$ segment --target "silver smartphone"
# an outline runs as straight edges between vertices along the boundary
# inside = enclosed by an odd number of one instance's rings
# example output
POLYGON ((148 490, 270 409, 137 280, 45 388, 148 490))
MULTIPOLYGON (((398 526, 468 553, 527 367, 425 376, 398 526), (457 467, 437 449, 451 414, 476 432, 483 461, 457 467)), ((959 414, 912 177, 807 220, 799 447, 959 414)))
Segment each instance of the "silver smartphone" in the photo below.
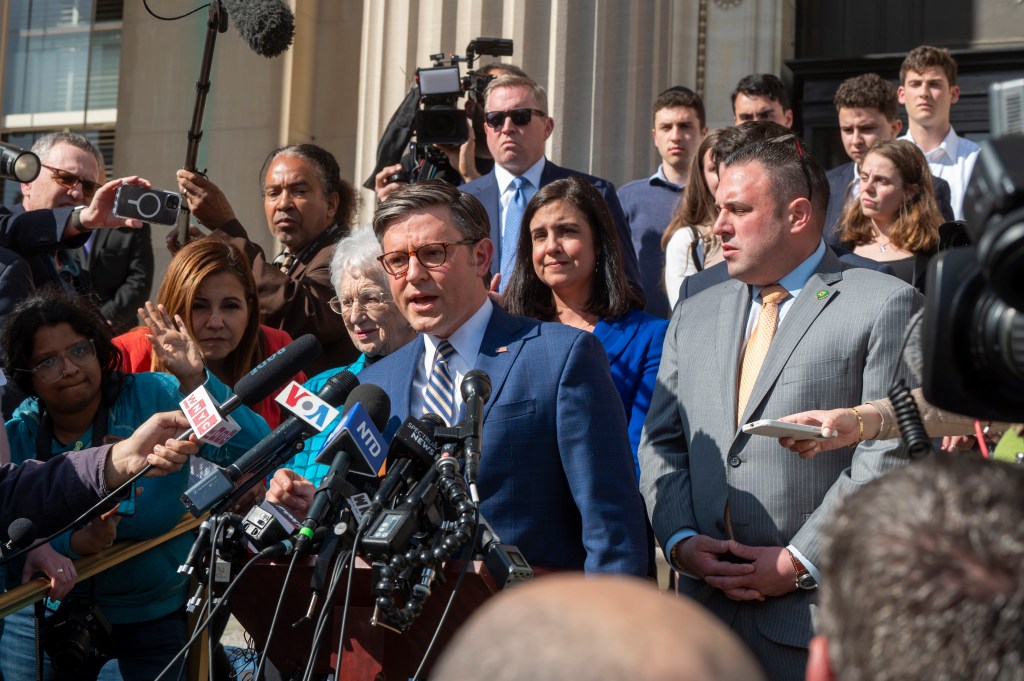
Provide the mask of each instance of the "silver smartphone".
POLYGON ((774 438, 791 437, 797 440, 825 440, 833 438, 836 434, 829 437, 822 436, 820 427, 807 425, 790 423, 777 420, 764 419, 742 425, 742 432, 749 434, 766 436, 774 438))
POLYGON ((123 184, 118 187, 113 211, 116 216, 123 218, 137 219, 145 222, 172 226, 176 224, 181 204, 181 198, 180 193, 143 187, 138 185, 123 184))

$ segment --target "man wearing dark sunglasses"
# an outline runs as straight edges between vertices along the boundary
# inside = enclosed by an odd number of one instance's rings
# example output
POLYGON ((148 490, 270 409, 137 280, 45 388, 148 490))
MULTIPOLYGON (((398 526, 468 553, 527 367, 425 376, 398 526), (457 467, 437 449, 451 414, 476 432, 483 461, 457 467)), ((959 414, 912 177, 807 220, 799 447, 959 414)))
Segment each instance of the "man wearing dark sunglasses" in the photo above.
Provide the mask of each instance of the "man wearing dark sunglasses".
MULTIPOLYGON (((152 285, 154 263, 150 226, 146 224, 139 229, 101 230, 91 236, 81 248, 64 248, 52 252, 33 255, 28 258, 36 288, 54 281, 66 289, 95 294, 100 303, 103 316, 121 331, 137 324, 136 311, 149 296, 152 285)), ((32 148, 40 159, 43 166, 39 175, 32 183, 22 183, 23 205, 26 211, 84 206, 91 202, 104 180, 104 160, 98 149, 86 138, 75 133, 59 132, 45 135, 36 140, 32 148)))
POLYGON ((495 161, 495 170, 459 188, 477 197, 486 209, 490 223, 491 237, 496 247, 491 274, 501 274, 501 287, 506 283, 513 264, 522 215, 529 200, 543 186, 557 180, 572 176, 580 176, 592 183, 601 193, 608 205, 617 227, 627 278, 637 291, 641 291, 639 269, 628 225, 613 184, 605 180, 558 166, 545 158, 545 144, 555 128, 544 89, 531 79, 518 76, 503 76, 490 82, 485 92, 485 127, 488 147, 495 161))

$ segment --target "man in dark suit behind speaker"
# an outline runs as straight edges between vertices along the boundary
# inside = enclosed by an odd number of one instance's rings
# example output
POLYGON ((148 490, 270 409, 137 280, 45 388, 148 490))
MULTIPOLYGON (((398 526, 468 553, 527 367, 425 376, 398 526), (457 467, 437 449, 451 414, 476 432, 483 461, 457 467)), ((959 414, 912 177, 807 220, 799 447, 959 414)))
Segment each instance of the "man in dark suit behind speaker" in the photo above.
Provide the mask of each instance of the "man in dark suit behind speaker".
POLYGON ((546 91, 530 78, 508 75, 490 81, 485 92, 485 125, 488 145, 496 166, 490 173, 460 187, 462 191, 474 195, 484 205, 490 222, 491 238, 495 246, 493 273, 501 273, 503 283, 507 281, 513 263, 522 214, 526 204, 541 187, 556 180, 575 175, 585 178, 598 189, 607 203, 616 224, 627 279, 638 292, 642 291, 638 264, 629 227, 613 184, 609 181, 555 165, 545 157, 545 143, 554 129, 554 120, 550 115, 546 91))

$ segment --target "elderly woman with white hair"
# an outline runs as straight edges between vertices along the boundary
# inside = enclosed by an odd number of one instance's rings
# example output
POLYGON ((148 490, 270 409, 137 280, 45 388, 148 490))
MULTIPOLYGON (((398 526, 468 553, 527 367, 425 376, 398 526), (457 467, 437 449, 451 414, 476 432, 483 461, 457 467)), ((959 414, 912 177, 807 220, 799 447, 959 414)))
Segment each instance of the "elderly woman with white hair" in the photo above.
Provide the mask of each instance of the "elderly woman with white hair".
MULTIPOLYGON (((327 370, 308 380, 303 386, 314 393, 318 392, 331 377, 345 369, 357 375, 365 366, 409 343, 417 335, 399 311, 391 295, 386 273, 377 260, 382 251, 372 229, 365 227, 355 230, 337 243, 331 261, 331 281, 337 295, 329 302, 332 310, 342 316, 345 327, 353 343, 362 354, 351 365, 327 370)), ((340 417, 306 442, 304 448, 285 465, 316 484, 326 474, 328 466, 315 463, 315 458, 340 417)))

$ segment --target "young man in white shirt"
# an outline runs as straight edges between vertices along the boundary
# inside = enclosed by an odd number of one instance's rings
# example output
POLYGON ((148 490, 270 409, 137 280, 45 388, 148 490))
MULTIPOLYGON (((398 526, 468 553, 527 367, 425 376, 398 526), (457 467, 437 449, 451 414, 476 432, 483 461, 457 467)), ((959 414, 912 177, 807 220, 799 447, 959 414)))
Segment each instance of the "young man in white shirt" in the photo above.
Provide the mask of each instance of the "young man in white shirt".
POLYGON ((905 106, 909 120, 908 133, 901 138, 914 142, 926 156, 933 175, 948 181, 951 191, 951 203, 955 219, 963 219, 963 199, 980 147, 966 138, 960 138, 950 124, 950 108, 958 101, 960 92, 957 82, 957 65, 947 49, 921 45, 909 53, 901 66, 898 92, 899 102, 905 106))

